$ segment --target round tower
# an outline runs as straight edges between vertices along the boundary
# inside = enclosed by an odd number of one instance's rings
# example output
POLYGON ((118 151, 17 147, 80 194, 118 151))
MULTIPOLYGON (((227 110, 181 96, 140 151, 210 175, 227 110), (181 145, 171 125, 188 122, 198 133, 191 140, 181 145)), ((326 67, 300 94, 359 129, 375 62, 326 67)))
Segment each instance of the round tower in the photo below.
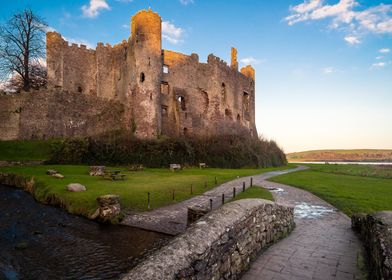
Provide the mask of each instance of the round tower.
POLYGON ((134 15, 131 20, 131 42, 134 61, 130 71, 134 71, 136 93, 134 97, 134 119, 136 123, 136 133, 139 138, 155 138, 161 133, 161 112, 160 89, 162 78, 162 70, 163 64, 162 60, 161 33, 161 17, 156 13, 150 10, 143 10, 134 15))
POLYGON ((140 11, 134 15, 131 19, 131 31, 132 37, 135 41, 136 45, 144 47, 157 52, 161 53, 161 18, 158 13, 155 13, 150 9, 140 11))

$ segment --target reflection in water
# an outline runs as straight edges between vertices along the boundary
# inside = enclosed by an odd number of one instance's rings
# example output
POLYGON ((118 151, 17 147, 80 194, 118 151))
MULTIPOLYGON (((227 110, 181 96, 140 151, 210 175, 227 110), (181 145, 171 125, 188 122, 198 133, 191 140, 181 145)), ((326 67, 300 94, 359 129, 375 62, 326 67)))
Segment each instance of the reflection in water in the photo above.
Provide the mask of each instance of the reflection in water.
POLYGON ((161 246, 168 240, 170 236, 129 227, 101 225, 81 217, 71 215, 60 209, 40 204, 34 201, 31 195, 20 190, 0 185, 0 279, 110 279, 117 278, 138 262, 138 257, 153 249, 161 246))

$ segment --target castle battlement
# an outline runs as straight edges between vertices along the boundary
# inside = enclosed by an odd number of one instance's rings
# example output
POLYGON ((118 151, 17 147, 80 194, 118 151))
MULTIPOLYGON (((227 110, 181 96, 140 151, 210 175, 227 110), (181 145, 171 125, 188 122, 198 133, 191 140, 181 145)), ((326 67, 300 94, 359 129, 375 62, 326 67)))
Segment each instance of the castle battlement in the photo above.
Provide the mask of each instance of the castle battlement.
MULTIPOLYGON (((131 17, 131 30, 129 38, 113 45, 98 42, 96 49, 89 49, 86 45, 70 44, 56 32, 47 32, 47 53, 48 83, 50 87, 73 93, 77 93, 101 100, 115 101, 124 105, 123 127, 133 131, 138 138, 154 138, 160 135, 179 136, 222 134, 246 134, 257 135, 255 124, 255 89, 254 85, 255 71, 250 65, 238 70, 237 53, 235 48, 231 48, 231 64, 212 54, 208 56, 206 63, 200 63, 198 54, 193 53, 189 55, 162 49, 162 21, 159 15, 150 9, 140 11, 131 17)), ((89 104, 92 110, 95 104, 89 104)))

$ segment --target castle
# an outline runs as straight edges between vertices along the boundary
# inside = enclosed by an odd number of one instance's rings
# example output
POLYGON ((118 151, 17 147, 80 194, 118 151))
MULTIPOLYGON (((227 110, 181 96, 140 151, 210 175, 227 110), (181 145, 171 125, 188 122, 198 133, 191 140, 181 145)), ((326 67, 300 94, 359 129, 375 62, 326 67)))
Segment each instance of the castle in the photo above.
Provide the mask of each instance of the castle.
POLYGON ((162 49, 162 22, 159 15, 150 10, 141 10, 131 18, 131 35, 129 39, 113 46, 98 43, 95 50, 88 49, 85 45, 69 44, 56 32, 47 32, 47 55, 48 89, 38 93, 25 93, 16 97, 0 96, 0 111, 0 140, 45 138, 94 135, 117 129, 127 129, 140 138, 155 138, 161 135, 178 136, 233 134, 257 135, 255 124, 255 71, 250 65, 238 70, 237 53, 236 49, 232 48, 230 65, 213 55, 209 55, 206 63, 201 63, 197 54, 187 55, 172 51, 162 49))

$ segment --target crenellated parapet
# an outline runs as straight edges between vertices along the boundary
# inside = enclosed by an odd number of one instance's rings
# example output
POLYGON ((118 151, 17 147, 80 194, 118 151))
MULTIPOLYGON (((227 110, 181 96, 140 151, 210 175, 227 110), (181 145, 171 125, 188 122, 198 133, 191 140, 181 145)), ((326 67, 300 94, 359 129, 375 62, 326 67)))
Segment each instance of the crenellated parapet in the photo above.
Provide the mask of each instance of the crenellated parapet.
POLYGON ((254 87, 255 71, 250 65, 238 70, 237 50, 232 47, 230 64, 213 54, 208 55, 207 62, 200 62, 198 54, 186 54, 162 49, 162 18, 150 9, 140 11, 131 17, 131 33, 128 39, 112 45, 99 42, 94 50, 83 44, 68 43, 58 32, 47 32, 47 50, 48 86, 54 88, 62 88, 64 91, 118 101, 125 105, 124 126, 140 138, 155 138, 161 134, 178 136, 183 135, 196 135, 233 133, 257 135, 254 119, 254 87))

